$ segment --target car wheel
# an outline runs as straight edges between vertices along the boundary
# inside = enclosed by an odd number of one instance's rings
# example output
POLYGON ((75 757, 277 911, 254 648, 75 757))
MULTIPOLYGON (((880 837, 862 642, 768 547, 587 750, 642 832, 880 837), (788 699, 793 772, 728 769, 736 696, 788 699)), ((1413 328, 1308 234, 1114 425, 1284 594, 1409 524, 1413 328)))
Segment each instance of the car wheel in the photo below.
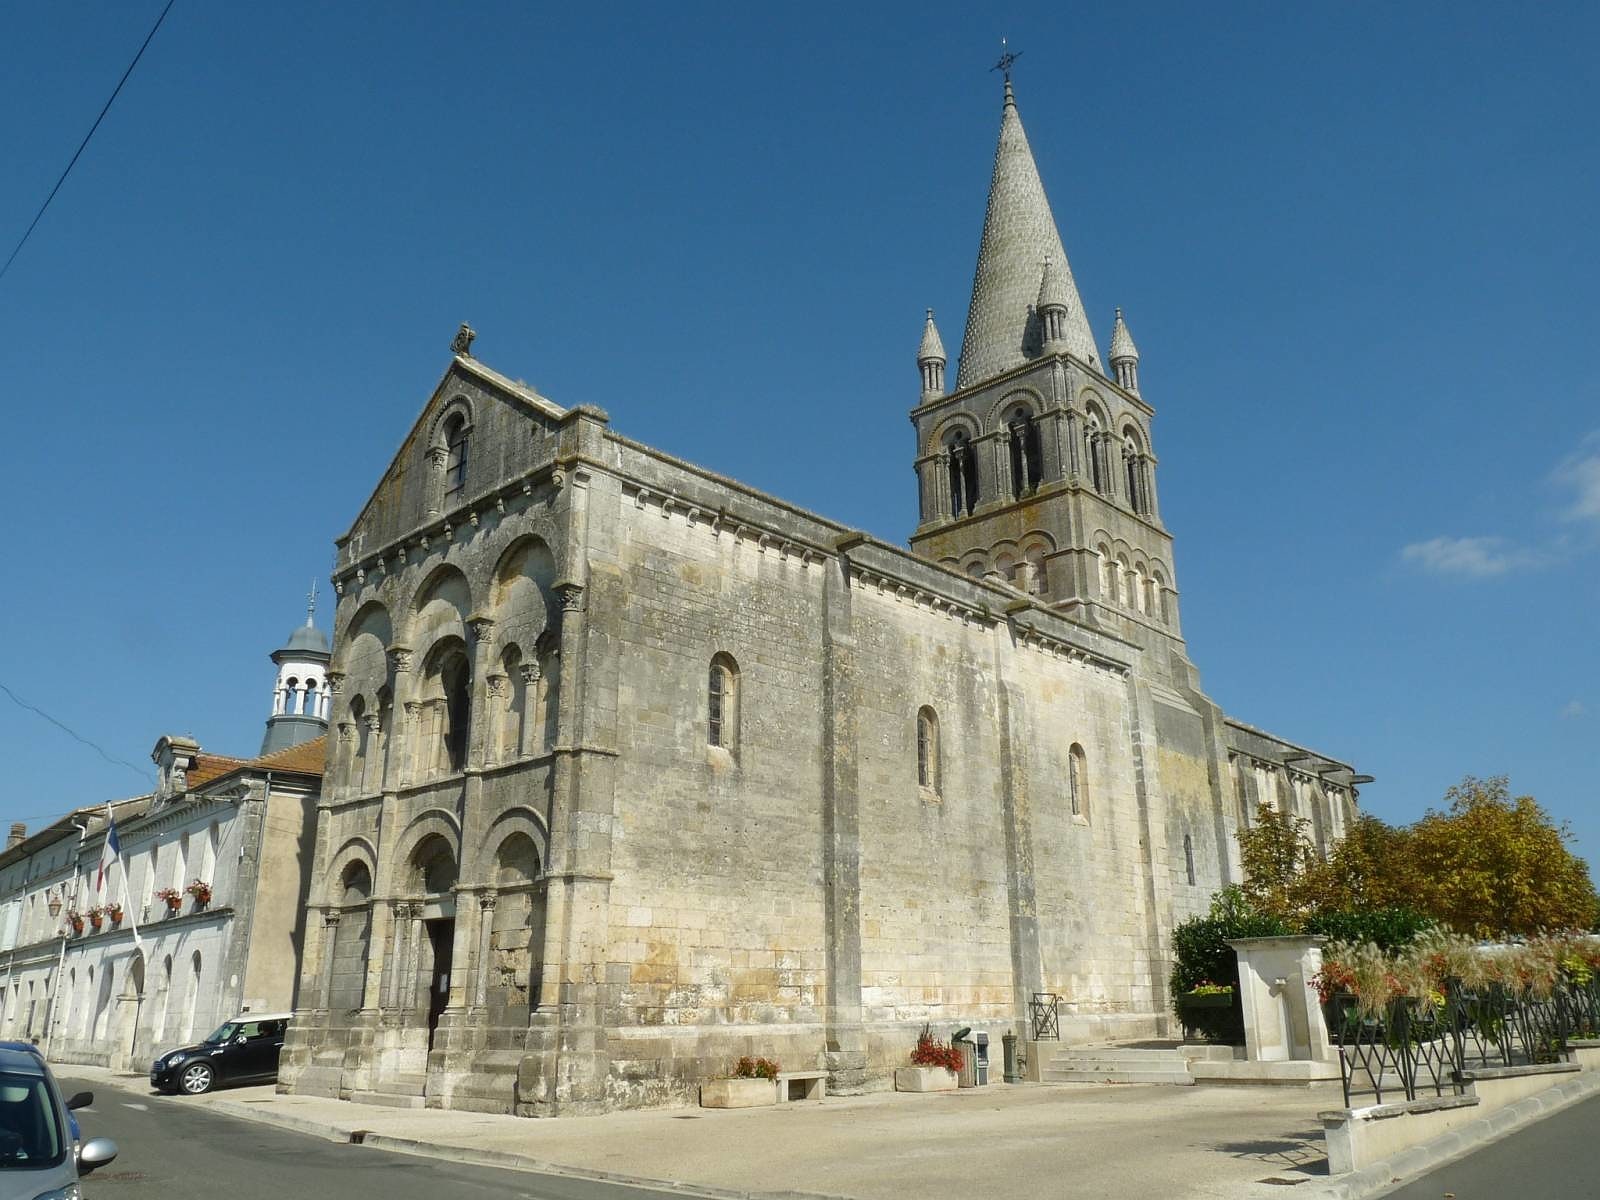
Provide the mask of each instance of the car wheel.
POLYGON ((200 1095, 210 1090, 214 1082, 214 1072, 208 1064, 198 1063, 184 1068, 180 1076, 180 1085, 184 1093, 191 1095, 200 1095))

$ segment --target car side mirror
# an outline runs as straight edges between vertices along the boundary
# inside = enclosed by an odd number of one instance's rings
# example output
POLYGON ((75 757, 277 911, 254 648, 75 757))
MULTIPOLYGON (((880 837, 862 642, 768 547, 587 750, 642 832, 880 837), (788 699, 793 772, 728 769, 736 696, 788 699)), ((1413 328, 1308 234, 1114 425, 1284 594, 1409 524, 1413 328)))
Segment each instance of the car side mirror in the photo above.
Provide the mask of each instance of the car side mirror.
POLYGON ((93 1138, 83 1144, 78 1153, 77 1162, 79 1174, 84 1175, 111 1163, 118 1156, 118 1148, 115 1142, 106 1138, 93 1138))
POLYGON ((94 1094, 91 1090, 74 1094, 66 1103, 67 1110, 77 1110, 91 1106, 94 1102, 94 1094))

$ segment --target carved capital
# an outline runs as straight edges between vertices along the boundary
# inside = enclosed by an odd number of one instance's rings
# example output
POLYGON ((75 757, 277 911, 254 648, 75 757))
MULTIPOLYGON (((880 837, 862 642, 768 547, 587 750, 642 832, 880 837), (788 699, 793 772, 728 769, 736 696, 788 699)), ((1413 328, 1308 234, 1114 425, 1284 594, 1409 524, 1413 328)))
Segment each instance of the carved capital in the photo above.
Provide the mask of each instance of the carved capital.
POLYGON ((323 917, 325 928, 332 929, 338 925, 342 914, 337 910, 331 909, 324 912, 323 917))
POLYGON ((471 634, 475 642, 480 643, 487 642, 492 637, 496 622, 491 618, 483 616, 478 616, 470 619, 467 623, 471 634))
POLYGON ((497 904, 497 894, 493 891, 486 891, 479 896, 479 901, 480 909, 485 912, 492 912, 495 908, 497 904))
POLYGON ((448 451, 444 446, 430 448, 427 452, 427 460, 431 468, 442 472, 447 465, 448 451))
POLYGON ((526 685, 536 684, 541 679, 541 666, 536 662, 528 662, 520 665, 519 669, 522 681, 526 685))
POLYGON ((328 689, 331 694, 337 695, 341 693, 346 677, 346 673, 330 671, 325 674, 328 689))
POLYGON ((505 696, 507 691, 508 677, 502 674, 491 674, 486 677, 487 690, 489 697, 498 699, 505 696))
POLYGON ((421 701, 405 701, 403 707, 408 720, 414 723, 418 720, 423 706, 421 701))
POLYGON ((355 728, 354 724, 349 721, 343 721, 338 724, 338 738, 341 743, 349 744, 353 741, 355 728))
POLYGON ((582 609, 585 589, 581 584, 569 582, 557 585, 556 590, 562 610, 566 612, 576 612, 582 609))
POLYGON ((413 662, 413 651, 407 647, 396 646, 389 649, 387 655, 390 668, 396 674, 402 674, 410 672, 413 662))
POLYGON ((373 733, 378 733, 381 729, 381 717, 375 713, 365 715, 363 719, 365 725, 368 730, 373 733))

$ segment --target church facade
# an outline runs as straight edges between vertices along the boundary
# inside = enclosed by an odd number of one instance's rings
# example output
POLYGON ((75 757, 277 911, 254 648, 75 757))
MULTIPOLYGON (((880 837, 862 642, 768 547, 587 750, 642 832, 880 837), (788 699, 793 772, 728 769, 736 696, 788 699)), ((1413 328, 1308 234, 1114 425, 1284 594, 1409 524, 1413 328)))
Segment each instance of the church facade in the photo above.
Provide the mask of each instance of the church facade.
POLYGON ((338 612, 327 686, 333 732, 319 812, 299 1007, 280 1078, 294 1092, 543 1116, 683 1101, 746 1053, 828 1073, 834 1091, 885 1086, 926 1022, 1032 1036, 1032 1001, 1053 996, 1063 1039, 1148 1035, 1166 1028, 1170 930, 1239 873, 1236 831, 1266 802, 1307 818, 1324 852, 1354 817, 1359 777, 1349 765, 1230 719, 1203 692, 1183 639, 1172 539, 1160 518, 1151 408, 1140 392, 1137 351, 1119 311, 1103 364, 1007 83, 988 209, 955 387, 931 312, 918 355, 922 394, 912 413, 921 515, 908 551, 626 438, 594 407, 564 408, 476 360, 465 326, 443 378, 367 505, 337 547, 338 612))

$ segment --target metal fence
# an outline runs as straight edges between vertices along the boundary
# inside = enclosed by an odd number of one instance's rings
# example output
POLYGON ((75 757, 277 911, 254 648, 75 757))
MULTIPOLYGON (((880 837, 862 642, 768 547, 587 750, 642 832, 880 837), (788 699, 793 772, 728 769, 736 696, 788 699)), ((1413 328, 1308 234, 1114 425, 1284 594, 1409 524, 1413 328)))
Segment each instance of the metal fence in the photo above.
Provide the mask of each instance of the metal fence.
POLYGON ((1390 1000, 1380 1014, 1362 1015, 1354 995, 1336 995, 1324 1006, 1330 1037, 1339 1047, 1345 1106, 1355 1098, 1378 1104, 1458 1093, 1464 1089, 1464 1074, 1473 1069, 1565 1062, 1569 1057, 1569 1039, 1600 1036, 1600 976, 1580 982, 1566 981, 1546 996, 1496 983, 1473 989, 1453 982, 1441 1003, 1408 998, 1390 1000))
POLYGON ((1059 1030, 1059 996, 1054 993, 1032 993, 1030 1011, 1032 1030, 1032 1040, 1058 1040, 1060 1035, 1059 1030))

